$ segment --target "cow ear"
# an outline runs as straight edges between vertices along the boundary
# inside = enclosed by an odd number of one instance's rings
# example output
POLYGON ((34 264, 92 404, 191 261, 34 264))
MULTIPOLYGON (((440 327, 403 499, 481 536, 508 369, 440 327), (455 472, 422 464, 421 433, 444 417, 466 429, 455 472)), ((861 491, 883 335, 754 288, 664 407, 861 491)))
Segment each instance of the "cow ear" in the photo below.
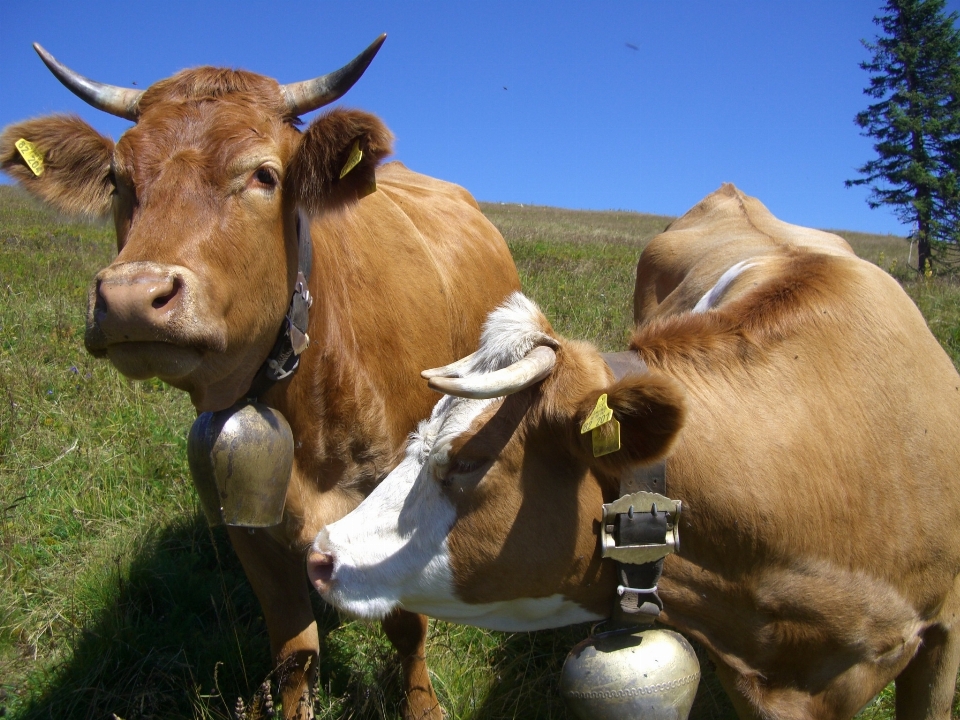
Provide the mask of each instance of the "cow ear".
POLYGON ((101 135, 79 118, 74 116, 55 115, 26 121, 8 126, 0 135, 0 168, 26 190, 55 208, 66 213, 101 217, 109 213, 114 189, 110 174, 114 144, 112 140, 101 135))
POLYGON ((317 118, 307 129, 291 162, 284 184, 288 193, 292 193, 298 205, 315 214, 356 201, 375 189, 375 170, 380 161, 392 151, 392 134, 378 118, 362 111, 335 109, 317 118))
MULTIPOLYGON (((607 475, 615 475, 633 466, 652 463, 665 457, 671 450, 683 425, 686 411, 686 397, 683 389, 675 380, 654 371, 643 375, 628 376, 605 389, 592 392, 580 402, 575 420, 579 443, 578 450, 590 466, 607 475), (582 434, 580 430, 584 422, 597 406, 601 394, 607 394, 606 404, 613 412, 613 417, 620 423, 620 449, 597 457, 594 453, 592 430, 582 434)), ((600 433, 609 433, 610 427, 600 428, 600 433)))

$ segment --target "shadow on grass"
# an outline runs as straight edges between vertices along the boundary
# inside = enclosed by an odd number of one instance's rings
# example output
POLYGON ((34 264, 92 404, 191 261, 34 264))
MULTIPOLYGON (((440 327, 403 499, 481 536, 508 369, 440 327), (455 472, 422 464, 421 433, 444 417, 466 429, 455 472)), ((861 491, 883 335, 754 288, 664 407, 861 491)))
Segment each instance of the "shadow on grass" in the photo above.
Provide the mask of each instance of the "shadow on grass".
MULTIPOLYGON (((116 716, 125 720, 185 718, 231 718, 237 696, 250 697, 271 669, 268 638, 258 605, 222 527, 210 532, 200 516, 180 519, 143 537, 126 573, 121 571, 122 559, 117 557, 117 569, 106 579, 103 587, 89 589, 99 612, 67 641, 71 651, 66 662, 31 679, 30 686, 44 688, 15 714, 21 719, 100 719, 116 716)), ((337 623, 336 614, 328 610, 322 621, 337 623)))
MULTIPOLYGON (((71 649, 64 663, 30 679, 30 686, 43 689, 11 716, 23 720, 181 720, 233 720, 237 697, 250 704, 262 682, 273 670, 268 638, 258 605, 223 529, 209 530, 200 515, 180 519, 143 537, 127 571, 121 558, 102 588, 91 590, 91 605, 102 608, 66 642, 71 649)), ((323 641, 316 711, 318 718, 396 718, 402 697, 399 666, 393 649, 377 626, 341 621, 337 613, 314 595, 314 608, 323 641)), ((569 718, 559 693, 560 670, 567 651, 588 634, 589 626, 576 626, 554 631, 505 634, 487 656, 495 677, 479 706, 466 714, 478 720, 569 718)), ((705 675, 692 719, 711 720, 733 717, 729 704, 701 657, 705 675)))
MULTIPOLYGON (((211 534, 199 517, 179 520, 144 537, 127 573, 121 571, 121 558, 107 586, 100 591, 102 610, 71 639, 72 652, 69 660, 32 684, 45 688, 19 715, 23 718, 110 718, 113 714, 123 719, 193 717, 203 695, 216 695, 216 686, 249 689, 270 668, 265 646, 266 638, 259 610, 223 532, 211 534), (251 657, 258 660, 257 666, 249 666, 251 657)), ((228 716, 226 707, 212 708, 211 716, 228 716)))

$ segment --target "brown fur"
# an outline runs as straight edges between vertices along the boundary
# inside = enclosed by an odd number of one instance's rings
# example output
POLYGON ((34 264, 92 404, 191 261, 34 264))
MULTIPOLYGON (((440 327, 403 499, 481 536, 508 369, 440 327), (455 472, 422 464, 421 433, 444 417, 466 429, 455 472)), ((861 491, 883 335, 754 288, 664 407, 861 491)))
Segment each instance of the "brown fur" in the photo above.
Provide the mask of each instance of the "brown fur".
MULTIPOLYGON (((450 455, 460 460, 495 459, 477 489, 450 487, 448 492, 458 510, 458 521, 448 537, 459 596, 468 602, 479 603, 515 599, 520 587, 525 597, 542 597, 560 593, 602 613, 591 593, 613 581, 613 567, 596 556, 596 536, 571 533, 570 529, 596 514, 597 508, 617 489, 613 479, 624 465, 641 459, 650 462, 669 452, 684 418, 684 391, 674 382, 661 374, 627 378, 601 390, 596 378, 610 375, 592 345, 563 341, 555 368, 536 393, 533 389, 506 398, 502 404, 492 406, 474 422, 472 431, 453 444, 450 455), (594 459, 589 434, 579 433, 583 419, 594 408, 600 392, 607 392, 609 405, 622 425, 623 451, 594 459), (540 478, 550 478, 547 486, 539 487, 540 478), (536 500, 539 489, 550 496, 536 500)), ((558 337, 543 317, 541 330, 550 337, 558 337)))
MULTIPOLYGON (((562 595, 597 613, 606 613, 614 601, 614 567, 600 558, 597 540, 600 501, 612 498, 619 469, 673 447, 667 461, 667 493, 683 502, 680 553, 666 558, 660 592, 665 605, 661 620, 701 641, 718 663, 718 673, 742 717, 849 719, 888 682, 897 680, 898 720, 948 720, 960 656, 960 487, 956 478, 960 460, 960 377, 927 328, 921 315, 892 278, 829 240, 813 248, 802 229, 787 229, 756 245, 755 228, 777 229, 777 223, 761 217, 759 203, 728 187, 701 203, 712 212, 692 215, 680 228, 690 235, 673 250, 673 267, 682 267, 688 251, 696 258, 638 327, 631 346, 651 365, 650 376, 615 382, 591 346, 559 339, 557 368, 539 385, 489 408, 453 449, 490 458, 490 468, 479 483, 449 489, 459 514, 448 538, 458 596, 471 603, 562 595), (602 391, 621 420, 624 449, 607 459, 590 457, 577 428, 602 391), (711 284, 697 275, 701 266, 715 284, 727 264, 749 258, 758 263, 736 279, 715 308, 696 315, 688 312, 711 284)), ((672 249, 658 239, 653 247, 664 258, 672 249)))
POLYGON ((68 213, 100 217, 109 212, 113 187, 110 178, 110 166, 114 143, 102 136, 76 116, 57 115, 22 122, 7 127, 0 135, 0 167, 19 184, 44 201, 68 213), (22 138, 32 142, 43 157, 44 171, 37 177, 26 164, 14 143, 22 138))
POLYGON ((832 234, 788 224, 777 219, 757 199, 745 195, 730 183, 718 189, 669 226, 666 231, 652 240, 645 249, 638 263, 634 300, 634 318, 638 325, 660 316, 691 310, 704 293, 715 284, 723 272, 741 260, 761 258, 778 250, 807 248, 822 254, 853 256, 853 251, 844 239, 832 234), (709 233, 709 243, 702 242, 709 233))
POLYGON ((356 111, 334 110, 317 118, 308 129, 292 162, 288 176, 288 183, 298 203, 312 212, 320 212, 332 206, 339 206, 368 194, 375 183, 375 169, 383 157, 391 153, 392 135, 377 117, 356 111), (355 140, 359 142, 362 160, 341 179, 340 174, 348 159, 355 140))
MULTIPOLYGON (((297 443, 283 524, 254 531, 230 529, 231 540, 262 606, 274 655, 296 661, 283 689, 285 717, 292 718, 315 676, 320 642, 304 575, 304 551, 321 527, 349 512, 396 463, 406 437, 436 398, 419 380, 419 369, 446 364, 475 346, 483 318, 520 283, 503 239, 464 189, 411 172, 398 163, 376 168, 391 147, 391 134, 376 117, 359 111, 335 110, 319 117, 303 135, 288 115, 275 80, 242 71, 198 67, 157 83, 140 97, 138 122, 114 144, 74 118, 42 118, 8 128, 0 138, 0 155, 6 171, 31 192, 63 211, 103 214, 113 207, 119 254, 91 285, 86 343, 92 353, 106 356, 129 377, 158 377, 189 393, 197 411, 225 409, 243 396, 274 343, 288 307, 297 271, 296 207, 310 211, 314 260, 309 289, 314 299, 308 331, 311 342, 294 377, 278 384, 263 399, 286 415, 297 443), (18 136, 36 143, 48 158, 47 171, 36 180, 11 149, 18 136), (340 172, 357 138, 365 156, 342 180, 340 172), (485 268, 484 282, 476 282, 476 268, 485 268), (379 189, 367 196, 375 178, 379 189)), ((423 658, 426 623, 422 618, 400 610, 385 621, 385 630, 402 655, 407 717, 439 719, 442 715, 423 658)))
MULTIPOLYGON (((617 475, 629 466, 656 462, 670 452, 684 423, 686 407, 685 395, 681 387, 666 375, 652 373, 642 376, 627 376, 604 390, 607 395, 607 404, 621 428, 621 450, 595 458, 590 433, 579 433, 578 447, 587 463, 604 474, 617 475)), ((574 428, 579 427, 594 408, 601 392, 594 390, 584 398, 577 413, 573 418, 574 428)))
POLYGON ((184 70, 168 78, 156 82, 145 91, 139 100, 138 109, 141 117, 150 112, 152 108, 158 107, 167 113, 171 106, 180 103, 194 103, 224 99, 239 100, 261 108, 270 115, 287 122, 295 121, 294 117, 289 116, 281 95, 279 84, 273 79, 247 71, 205 66, 184 70))
POLYGON ((775 274, 778 282, 757 286, 752 281, 755 273, 747 270, 739 281, 752 289, 744 298, 727 299, 719 309, 706 313, 660 316, 640 325, 635 330, 629 346, 645 359, 657 364, 692 363, 699 367, 714 367, 719 363, 729 363, 736 368, 777 346, 784 339, 794 337, 811 323, 833 322, 829 309, 834 297, 848 283, 859 284, 848 263, 838 262, 835 258, 803 249, 777 249, 762 262, 761 274, 775 274))

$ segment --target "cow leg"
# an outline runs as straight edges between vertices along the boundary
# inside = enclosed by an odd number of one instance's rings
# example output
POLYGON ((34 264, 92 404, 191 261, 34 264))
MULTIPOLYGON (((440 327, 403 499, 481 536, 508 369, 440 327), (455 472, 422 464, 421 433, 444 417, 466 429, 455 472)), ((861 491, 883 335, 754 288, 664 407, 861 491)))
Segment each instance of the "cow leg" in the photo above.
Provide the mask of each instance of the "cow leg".
POLYGON ((402 666, 404 695, 403 716, 405 720, 441 720, 444 715, 431 683, 425 659, 425 643, 427 632, 427 617, 401 610, 396 610, 382 620, 382 626, 387 637, 398 651, 402 666))
POLYGON ((742 690, 746 685, 741 675, 726 664, 712 653, 707 651, 715 666, 714 670, 716 675, 731 701, 740 720, 760 720, 761 717, 742 690))
POLYGON ((282 668, 278 675, 284 720, 309 720, 313 718, 313 689, 319 656, 319 636, 311 605, 308 586, 305 577, 303 556, 290 551, 264 531, 230 527, 228 531, 231 541, 262 608, 275 660, 282 668))
POLYGON ((921 645, 915 656, 896 679, 896 720, 949 720, 960 662, 960 640, 956 629, 950 629, 934 624, 923 633, 921 645))

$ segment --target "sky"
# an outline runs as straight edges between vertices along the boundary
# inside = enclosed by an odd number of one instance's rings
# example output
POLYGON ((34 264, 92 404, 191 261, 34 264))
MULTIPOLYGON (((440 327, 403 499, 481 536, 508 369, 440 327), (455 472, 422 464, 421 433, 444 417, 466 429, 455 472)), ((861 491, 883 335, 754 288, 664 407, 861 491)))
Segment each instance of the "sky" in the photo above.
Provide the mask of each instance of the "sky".
MULTIPOLYGON (((102 82, 141 89, 188 66, 215 65, 247 69, 290 83, 326 73, 344 65, 383 32, 389 37, 360 81, 337 104, 375 112, 396 135, 394 157, 415 170, 463 185, 479 200, 598 210, 618 209, 679 216, 725 181, 758 198, 782 220, 811 227, 908 234, 891 210, 868 208, 866 189, 843 186, 874 153, 871 140, 861 136, 852 118, 870 102, 863 92, 869 77, 858 65, 869 56, 860 39, 875 40, 881 0, 635 0, 375 1, 371 0, 286 2, 149 0, 125 1, 1 0, 0 13, 0 125, 49 113, 76 113, 101 132, 117 139, 131 124, 90 108, 57 82, 30 47, 36 41, 73 70, 102 82)), ((960 0, 948 0, 947 11, 960 10, 960 0)))

